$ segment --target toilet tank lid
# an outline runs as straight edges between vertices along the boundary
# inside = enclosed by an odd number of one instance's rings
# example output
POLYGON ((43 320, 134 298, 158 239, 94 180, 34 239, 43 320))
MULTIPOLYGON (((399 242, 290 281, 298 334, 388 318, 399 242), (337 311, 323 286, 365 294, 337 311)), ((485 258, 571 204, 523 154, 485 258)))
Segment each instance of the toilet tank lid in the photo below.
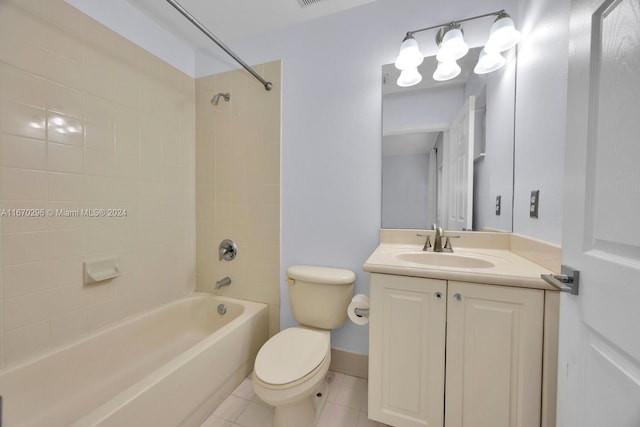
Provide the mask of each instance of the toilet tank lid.
POLYGON ((289 267, 287 270, 287 277, 291 279, 315 283, 333 285, 343 285, 355 282, 356 277, 354 272, 349 270, 330 267, 303 265, 295 265, 289 267))

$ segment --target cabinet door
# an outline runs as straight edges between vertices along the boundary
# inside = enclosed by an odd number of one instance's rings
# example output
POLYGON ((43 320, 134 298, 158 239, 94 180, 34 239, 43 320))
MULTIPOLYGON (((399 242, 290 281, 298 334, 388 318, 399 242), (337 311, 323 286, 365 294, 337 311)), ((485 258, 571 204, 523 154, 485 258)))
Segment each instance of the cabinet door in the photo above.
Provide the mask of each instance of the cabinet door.
POLYGON ((500 286, 480 285, 449 281, 448 288, 446 391, 446 427, 540 427, 542 358, 544 291, 500 286))
POLYGON ((371 301, 370 313, 369 374, 369 418, 398 427, 415 426, 442 427, 444 410, 444 371, 446 304, 446 281, 379 274, 372 274, 370 291, 371 301))

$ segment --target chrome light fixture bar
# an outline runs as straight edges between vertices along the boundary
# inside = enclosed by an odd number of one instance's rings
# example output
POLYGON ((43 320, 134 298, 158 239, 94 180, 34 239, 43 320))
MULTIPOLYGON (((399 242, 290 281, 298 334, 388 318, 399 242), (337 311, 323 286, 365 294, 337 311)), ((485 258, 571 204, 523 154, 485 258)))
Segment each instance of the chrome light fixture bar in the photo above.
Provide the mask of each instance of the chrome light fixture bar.
POLYGON ((400 52, 395 62, 396 69, 402 70, 397 82, 399 86, 406 87, 416 85, 423 79, 417 68, 424 60, 413 34, 437 28, 436 42, 439 47, 437 55, 438 66, 433 75, 434 80, 443 81, 452 79, 459 75, 461 70, 456 61, 466 55, 469 49, 464 40, 464 34, 461 23, 492 16, 497 16, 490 30, 490 36, 481 53, 478 63, 474 69, 475 74, 485 74, 501 68, 506 62, 501 53, 515 46, 519 41, 521 36, 514 26, 513 19, 503 10, 498 11, 433 26, 423 28, 407 32, 401 45, 400 52))

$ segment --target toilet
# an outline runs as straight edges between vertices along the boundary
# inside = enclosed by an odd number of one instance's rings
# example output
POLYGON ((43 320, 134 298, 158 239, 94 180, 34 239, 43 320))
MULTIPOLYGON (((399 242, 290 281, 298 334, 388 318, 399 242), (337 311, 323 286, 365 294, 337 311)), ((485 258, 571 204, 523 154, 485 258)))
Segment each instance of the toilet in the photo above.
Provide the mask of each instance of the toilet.
POLYGON ((253 383, 254 391, 262 401, 274 406, 274 427, 308 427, 315 426, 327 396, 328 387, 325 379, 331 359, 330 330, 340 327, 347 319, 347 308, 353 295, 353 286, 356 277, 353 271, 326 267, 298 265, 287 268, 290 303, 294 317, 301 326, 284 329, 267 341, 259 351, 256 357, 253 374, 253 383))

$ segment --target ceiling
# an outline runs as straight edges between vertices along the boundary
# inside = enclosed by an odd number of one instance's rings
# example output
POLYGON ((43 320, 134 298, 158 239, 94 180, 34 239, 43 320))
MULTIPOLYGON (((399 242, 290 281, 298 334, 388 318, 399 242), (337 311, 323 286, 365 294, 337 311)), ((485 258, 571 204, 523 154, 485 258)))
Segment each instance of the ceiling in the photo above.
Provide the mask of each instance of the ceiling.
MULTIPOLYGON (((369 3, 376 0, 299 0, 250 0, 178 0, 179 4, 215 35, 225 43, 284 27, 293 25, 369 3), (301 7, 300 2, 311 4, 301 7)), ((211 46, 212 42, 166 1, 158 0, 125 0, 131 5, 143 13, 165 29, 195 49, 211 46)))

